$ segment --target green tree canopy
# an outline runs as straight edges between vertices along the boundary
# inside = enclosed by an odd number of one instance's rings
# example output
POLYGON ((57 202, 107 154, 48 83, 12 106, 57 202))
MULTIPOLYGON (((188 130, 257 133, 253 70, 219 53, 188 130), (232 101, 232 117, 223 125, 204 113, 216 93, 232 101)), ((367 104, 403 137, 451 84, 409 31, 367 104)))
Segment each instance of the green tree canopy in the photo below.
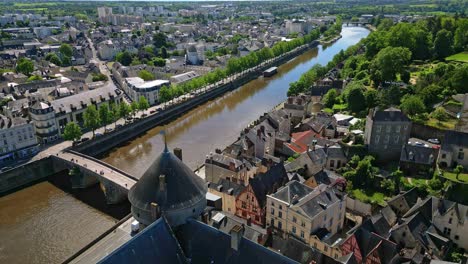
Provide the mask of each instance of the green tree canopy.
POLYGON ((352 112, 357 113, 358 113, 366 108, 366 99, 364 95, 364 92, 365 88, 361 83, 355 82, 353 82, 349 84, 348 85, 345 89, 344 95, 346 96, 346 100, 348 105, 348 107, 352 112))
POLYGON ((145 98, 147 97, 141 96, 140 95, 138 102, 138 106, 139 110, 144 111, 148 109, 149 108, 149 104, 147 99, 145 98))
POLYGON ((447 30, 443 29, 439 31, 438 30, 436 37, 434 41, 434 53, 436 58, 439 59, 444 59, 448 56, 452 54, 452 47, 453 43, 452 38, 452 33, 447 30))
POLYGON ((419 96, 413 95, 407 95, 402 98, 400 107, 401 109, 405 114, 412 115, 420 114, 425 112, 425 106, 422 100, 419 96))
POLYGON ((34 71, 34 66, 33 62, 29 59, 23 57, 19 59, 17 63, 16 70, 17 72, 22 73, 28 76, 34 71))
POLYGON ((82 132, 80 126, 74 122, 70 122, 68 123, 67 123, 64 129, 63 136, 64 139, 67 140, 71 140, 75 141, 80 139, 82 135, 82 132))
POLYGON ((72 57, 73 53, 73 49, 72 48, 69 44, 65 43, 61 44, 61 45, 59 49, 59 52, 65 56, 70 57, 72 57))
POLYGON ((95 129, 99 128, 100 124, 101 124, 100 117, 98 111, 95 106, 96 105, 91 105, 87 107, 83 115, 84 122, 84 126, 89 129, 91 129, 93 133, 93 138, 95 134, 95 129))
POLYGON ((371 66, 371 76, 374 82, 379 83, 383 81, 392 81, 396 80, 396 75, 403 72, 410 61, 411 57, 411 53, 409 49, 400 47, 386 47, 380 51, 372 61, 371 66))
POLYGON ((131 110, 129 105, 125 102, 121 102, 119 106, 119 116, 125 118, 130 114, 131 110))
POLYGON ((61 60, 57 54, 53 52, 49 53, 48 53, 45 58, 48 61, 58 66, 61 66, 62 65, 62 61, 61 60))
POLYGON ((155 77, 152 73, 148 71, 143 69, 143 70, 140 71, 138 75, 141 78, 146 81, 154 80, 155 78, 155 77))
POLYGON ((332 108, 335 103, 336 103, 338 94, 337 93, 336 89, 330 89, 324 96, 323 98, 323 102, 327 108, 332 108))
POLYGON ((116 61, 120 62, 121 64, 125 66, 129 66, 132 62, 133 59, 131 53, 127 51, 122 51, 124 52, 119 52, 116 56, 116 61))
POLYGON ((99 107, 99 118, 101 122, 101 125, 105 125, 103 126, 106 127, 106 125, 114 121, 111 119, 109 104, 107 103, 102 103, 99 107))

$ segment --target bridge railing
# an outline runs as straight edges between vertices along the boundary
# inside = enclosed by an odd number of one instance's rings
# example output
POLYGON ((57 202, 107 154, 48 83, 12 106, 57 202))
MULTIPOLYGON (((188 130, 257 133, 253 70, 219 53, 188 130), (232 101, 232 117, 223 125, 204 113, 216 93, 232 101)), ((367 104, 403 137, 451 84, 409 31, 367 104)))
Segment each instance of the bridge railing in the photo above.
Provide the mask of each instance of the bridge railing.
POLYGON ((78 152, 70 149, 66 149, 65 152, 67 152, 71 154, 76 155, 85 159, 87 159, 99 164, 107 167, 129 178, 133 180, 138 181, 139 179, 132 175, 126 172, 107 163, 95 158, 78 152))

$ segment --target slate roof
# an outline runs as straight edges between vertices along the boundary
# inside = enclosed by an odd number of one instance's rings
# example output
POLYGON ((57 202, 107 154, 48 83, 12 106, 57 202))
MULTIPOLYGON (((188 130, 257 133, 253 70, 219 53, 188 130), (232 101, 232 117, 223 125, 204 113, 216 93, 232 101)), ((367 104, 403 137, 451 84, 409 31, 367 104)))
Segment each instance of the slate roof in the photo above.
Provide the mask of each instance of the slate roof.
POLYGON ((310 193, 298 201, 299 202, 292 207, 296 208, 306 216, 312 219, 322 212, 327 210, 328 207, 333 204, 341 201, 344 197, 342 193, 332 187, 328 187, 323 188, 322 185, 314 189, 314 192, 310 193))
POLYGON ((447 151, 451 151, 450 147, 451 145, 456 146, 458 146, 464 148, 468 148, 468 133, 461 132, 459 131, 447 130, 445 133, 444 139, 442 142, 442 149, 447 151))
POLYGON ((166 147, 164 151, 153 163, 134 186, 130 190, 128 196, 130 203, 138 208, 145 210, 150 211, 152 202, 156 202, 160 206, 163 211, 184 208, 196 203, 205 197, 207 190, 204 180, 199 177, 186 165, 172 153, 166 147), (160 175, 165 175, 165 185, 164 189, 160 189, 160 175))
POLYGON ((217 163, 221 165, 225 165, 222 167, 229 168, 231 162, 232 163, 233 163, 236 169, 242 166, 243 162, 237 159, 231 157, 224 154, 214 153, 210 153, 212 154, 208 155, 205 161, 206 163, 211 164, 211 161, 213 161, 213 163, 217 163))
POLYGON ((280 188, 277 192, 271 195, 271 196, 284 202, 289 204, 292 203, 293 197, 297 195, 298 200, 302 198, 308 194, 313 191, 313 189, 309 187, 294 180, 287 183, 284 187, 280 188))
POLYGON ((438 154, 438 149, 429 147, 421 146, 410 144, 405 144, 402 149, 400 157, 400 161, 407 162, 415 163, 418 164, 433 165, 437 158, 438 154))
POLYGON ((318 185, 321 184, 330 185, 336 182, 337 179, 342 178, 341 176, 334 172, 326 169, 323 169, 314 175, 313 176, 318 185))
POLYGON ((383 110, 376 110, 373 115, 373 119, 374 121, 387 122, 411 122, 411 120, 403 113, 399 109, 395 108, 389 108, 382 111, 383 110))
POLYGON ((104 258, 98 263, 102 264, 133 263, 155 263, 156 260, 159 263, 187 263, 185 256, 178 244, 178 242, 172 234, 172 230, 163 218, 160 218, 135 236, 129 241, 104 258))
POLYGON ((221 192, 226 193, 228 193, 232 188, 232 196, 237 197, 246 187, 246 186, 239 184, 233 182, 223 178, 220 178, 218 182, 216 183, 210 183, 209 187, 212 189, 213 189, 217 190, 219 186, 222 186, 221 192))
MULTIPOLYGON (((225 212, 220 212, 225 216, 219 225, 211 219, 209 219, 209 225, 227 234, 230 232, 233 227, 237 225, 240 226, 244 225, 245 230, 243 236, 248 239, 256 243, 258 242, 258 237, 260 236, 264 237, 267 233, 266 229, 263 229, 254 225, 250 226, 244 224, 245 220, 238 217, 225 212)), ((218 212, 214 211, 213 210, 212 215, 214 215, 218 212)))
POLYGON ((285 169, 283 163, 278 163, 273 166, 265 173, 261 173, 252 179, 249 179, 249 183, 258 201, 261 208, 263 208, 265 204, 266 200, 266 196, 268 192, 272 191, 275 186, 278 188, 284 183, 288 181, 288 177, 285 169))
POLYGON ((189 219, 186 224, 182 225, 175 233, 185 254, 189 258, 193 264, 204 263, 202 264, 211 263, 227 264, 234 263, 245 263, 274 264, 279 263, 283 264, 296 262, 269 249, 263 246, 253 242, 245 238, 241 238, 238 251, 231 248, 231 236, 209 226, 192 219, 189 219))

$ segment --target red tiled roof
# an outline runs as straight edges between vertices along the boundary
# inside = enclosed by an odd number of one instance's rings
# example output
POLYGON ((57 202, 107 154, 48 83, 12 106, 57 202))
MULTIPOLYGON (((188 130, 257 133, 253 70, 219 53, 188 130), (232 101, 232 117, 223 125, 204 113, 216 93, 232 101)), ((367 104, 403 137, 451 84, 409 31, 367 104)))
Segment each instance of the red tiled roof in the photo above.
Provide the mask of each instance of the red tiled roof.
POLYGON ((310 130, 302 132, 292 133, 291 138, 291 143, 285 143, 286 146, 292 150, 297 153, 302 153, 308 150, 308 145, 311 143, 314 138, 321 138, 321 136, 315 132, 311 130, 310 130))

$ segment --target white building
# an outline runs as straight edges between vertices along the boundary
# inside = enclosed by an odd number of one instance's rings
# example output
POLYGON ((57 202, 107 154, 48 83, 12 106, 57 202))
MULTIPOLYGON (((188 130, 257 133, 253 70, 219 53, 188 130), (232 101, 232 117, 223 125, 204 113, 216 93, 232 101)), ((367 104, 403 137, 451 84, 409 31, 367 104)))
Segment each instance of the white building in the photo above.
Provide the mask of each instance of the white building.
POLYGON ((105 102, 120 103, 123 92, 115 87, 109 85, 104 87, 80 93, 55 100, 49 103, 41 102, 36 102, 30 109, 30 115, 35 124, 36 134, 41 143, 47 143, 58 139, 62 132, 68 122, 75 122, 79 124, 83 124, 83 114, 87 107, 91 105, 96 105, 96 107, 105 102))
POLYGON ((146 98, 150 105, 153 105, 159 102, 159 90, 164 86, 169 86, 171 81, 165 80, 159 80, 145 81, 139 77, 130 77, 125 79, 124 89, 127 94, 132 100, 137 101, 142 95, 146 98))
POLYGON ((10 118, 0 115, 0 165, 6 162, 29 156, 37 152, 39 148, 37 140, 34 134, 35 134, 34 124, 26 119, 19 117, 10 118))
POLYGON ((346 207, 346 194, 334 188, 322 184, 313 189, 296 181, 291 181, 285 186, 281 188, 275 193, 267 196, 266 224, 283 233, 290 234, 311 245, 315 238, 314 235, 317 231, 328 231, 328 236, 332 236, 342 229, 344 223, 346 207))

